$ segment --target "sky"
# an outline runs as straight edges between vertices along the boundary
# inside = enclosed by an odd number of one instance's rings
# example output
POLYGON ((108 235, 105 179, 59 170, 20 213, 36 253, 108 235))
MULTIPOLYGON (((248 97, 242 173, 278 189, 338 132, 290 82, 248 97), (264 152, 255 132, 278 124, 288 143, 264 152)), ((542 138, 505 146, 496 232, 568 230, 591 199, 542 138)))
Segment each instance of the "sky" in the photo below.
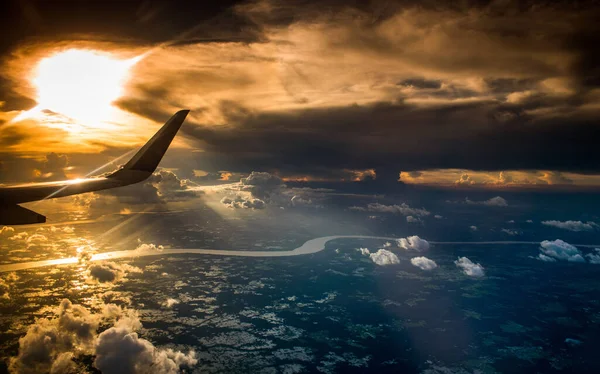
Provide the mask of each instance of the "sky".
POLYGON ((351 182, 375 180, 386 186, 401 183, 431 184, 457 188, 600 186, 600 155, 597 150, 600 109, 600 54, 596 45, 600 8, 589 2, 444 1, 224 1, 213 4, 161 1, 99 2, 10 0, 0 16, 3 37, 0 46, 0 183, 33 182, 86 176, 101 165, 114 170, 122 156, 144 143, 173 112, 185 108, 192 111, 162 165, 180 178, 201 182, 241 178, 254 171, 269 172, 286 181, 322 181, 351 182))

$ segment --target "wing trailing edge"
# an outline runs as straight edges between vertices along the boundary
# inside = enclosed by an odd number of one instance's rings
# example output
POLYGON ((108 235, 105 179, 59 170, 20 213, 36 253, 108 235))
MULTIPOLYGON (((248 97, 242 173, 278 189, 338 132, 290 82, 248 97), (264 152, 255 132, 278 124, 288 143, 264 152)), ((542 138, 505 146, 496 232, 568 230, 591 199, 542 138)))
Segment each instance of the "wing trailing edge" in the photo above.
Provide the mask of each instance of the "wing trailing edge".
POLYGON ((46 217, 31 210, 22 207, 18 205, 12 206, 0 206, 0 225, 20 225, 29 224, 46 223, 46 217))

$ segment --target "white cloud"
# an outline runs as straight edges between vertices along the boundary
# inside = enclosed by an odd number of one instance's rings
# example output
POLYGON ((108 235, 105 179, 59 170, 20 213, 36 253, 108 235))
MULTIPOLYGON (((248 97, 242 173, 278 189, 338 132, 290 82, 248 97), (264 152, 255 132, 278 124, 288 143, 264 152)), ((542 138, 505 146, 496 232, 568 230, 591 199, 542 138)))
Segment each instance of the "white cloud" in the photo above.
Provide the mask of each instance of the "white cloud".
POLYGON ((591 253, 586 255, 587 258, 588 256, 588 261, 592 264, 600 264, 600 248, 596 248, 594 249, 595 253, 591 253))
POLYGON ((471 229, 469 230, 476 231, 478 230, 478 227, 474 225, 473 225, 469 227, 471 229))
POLYGON ((407 223, 414 223, 421 224, 424 222, 419 218, 411 216, 407 216, 406 219, 407 223))
POLYGON ((538 259, 545 262, 556 262, 557 260, 555 258, 551 257, 545 255, 540 253, 537 259, 538 259))
POLYGON ((570 244, 563 241, 559 239, 553 241, 549 241, 545 240, 540 243, 540 251, 545 255, 553 258, 559 260, 565 260, 571 262, 586 262, 582 255, 580 251, 575 247, 570 244))
POLYGON ((173 307, 175 305, 179 304, 180 302, 179 300, 172 298, 168 298, 163 304, 163 306, 169 309, 173 307))
POLYGON ((498 207, 506 207, 508 206, 508 202, 503 198, 499 196, 498 196, 482 201, 473 201, 466 198, 465 201, 466 204, 475 205, 493 206, 498 207))
POLYGON ((362 255, 370 255, 370 252, 368 248, 357 248, 356 250, 360 252, 361 252, 362 255))
POLYGON ((83 369, 78 367, 75 359, 85 356, 95 356, 94 367, 106 373, 140 374, 145 373, 172 374, 179 373, 182 367, 190 367, 196 364, 195 354, 192 350, 187 354, 169 349, 159 349, 147 340, 138 337, 135 331, 141 329, 142 325, 136 312, 132 310, 124 309, 113 304, 105 304, 97 314, 80 305, 73 304, 65 298, 56 309, 56 318, 41 318, 28 328, 27 333, 19 339, 19 351, 17 356, 10 359, 10 371, 17 373, 36 373, 40 372, 61 373, 79 372, 83 369), (113 326, 98 335, 98 328, 106 325, 113 326))
POLYGON ((519 235, 520 233, 519 231, 510 229, 502 228, 501 231, 511 236, 519 235))
POLYGON ((415 235, 416 236, 412 236, 405 238, 401 238, 397 240, 398 247, 408 250, 425 251, 429 249, 430 245, 428 241, 419 237, 415 235))
POLYGON ((435 214, 437 215, 434 215, 434 218, 439 219, 443 219, 443 216, 439 215, 435 214))
POLYGON ((425 257, 421 256, 422 257, 415 257, 410 260, 412 265, 413 265, 423 270, 432 270, 438 267, 437 263, 434 261, 425 257))
POLYGON ((354 206, 349 208, 350 210, 361 211, 377 212, 382 213, 388 213, 401 214, 407 216, 414 216, 419 217, 426 216, 430 215, 430 212, 423 208, 412 208, 406 203, 390 205, 386 205, 378 203, 369 203, 366 207, 362 207, 354 206))
POLYGON ((549 221, 543 221, 541 222, 543 225, 555 227, 567 230, 576 232, 587 231, 592 231, 600 228, 600 226, 594 222, 589 221, 587 222, 569 220, 567 221, 547 220, 549 221))
POLYGON ((379 249, 376 253, 371 253, 370 256, 371 260, 376 264, 382 266, 395 264, 399 264, 400 262, 399 258, 393 253, 387 250, 383 249, 379 249))
POLYGON ((485 274, 483 266, 478 263, 476 264, 466 257, 460 257, 454 262, 456 266, 462 269, 463 273, 469 276, 474 277, 483 277, 485 274))
POLYGON ((94 366, 104 373, 116 373, 139 374, 147 373, 166 374, 176 374, 181 372, 181 368, 194 366, 197 362, 194 350, 186 354, 170 349, 158 349, 148 340, 140 338, 131 326, 116 323, 114 327, 107 329, 98 336, 95 352, 96 356, 94 366))
POLYGON ((313 204, 313 203, 312 199, 303 197, 299 195, 294 195, 291 199, 290 201, 291 205, 295 207, 300 206, 308 206, 313 204))

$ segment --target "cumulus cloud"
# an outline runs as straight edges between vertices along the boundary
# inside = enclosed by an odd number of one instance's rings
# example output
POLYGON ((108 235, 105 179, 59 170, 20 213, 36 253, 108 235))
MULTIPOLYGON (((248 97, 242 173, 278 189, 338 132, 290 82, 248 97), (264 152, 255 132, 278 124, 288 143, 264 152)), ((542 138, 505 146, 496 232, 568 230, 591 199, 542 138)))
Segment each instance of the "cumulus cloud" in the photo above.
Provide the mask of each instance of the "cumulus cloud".
POLYGON ((420 256, 422 257, 415 257, 410 260, 412 265, 413 265, 423 270, 429 271, 434 269, 438 267, 437 263, 434 261, 426 257, 420 256))
POLYGON ((551 171, 547 172, 543 172, 539 178, 541 180, 549 184, 553 185, 558 184, 572 184, 573 180, 564 175, 563 173, 555 171, 551 171))
POLYGON ((539 254, 538 258, 544 261, 547 261, 544 256, 546 256, 558 260, 565 260, 571 262, 586 262, 580 251, 574 246, 559 239, 555 239, 557 240, 551 241, 545 240, 540 243, 540 248, 539 248, 542 253, 539 254))
POLYGON ((300 206, 309 206, 313 204, 313 203, 312 199, 303 197, 299 195, 295 195, 291 198, 290 202, 293 207, 300 206))
POLYGON ((430 215, 430 212, 423 208, 412 208, 406 203, 390 205, 386 205, 378 203, 369 203, 366 207, 362 207, 354 206, 349 208, 350 210, 361 211, 375 212, 384 213, 389 213, 400 214, 406 216, 412 216, 421 217, 430 215))
POLYGON ((0 278, 0 300, 4 299, 6 300, 10 299, 10 289, 12 285, 18 278, 18 276, 14 273, 9 273, 6 277, 2 278, 0 278))
POLYGON ((426 251, 431 247, 428 241, 419 237, 415 235, 416 236, 412 236, 405 238, 401 238, 397 240, 398 247, 408 250, 415 250, 421 252, 426 251))
POLYGON ((417 217, 410 216, 406 216, 406 219, 407 223, 423 224, 423 220, 417 217))
POLYGON ((179 178, 174 172, 162 169, 154 173, 146 182, 152 184, 157 190, 158 196, 165 201, 173 201, 186 200, 190 198, 196 197, 202 192, 189 190, 188 180, 179 178))
POLYGON ((599 225, 594 222, 590 221, 586 222, 569 220, 567 221, 547 220, 549 221, 542 221, 541 223, 547 226, 556 227, 562 229, 576 232, 587 231, 593 231, 599 229, 600 225, 599 225))
POLYGON ((363 255, 370 255, 370 250, 367 248, 357 248, 356 250, 360 252, 363 255))
POLYGON ((478 231, 478 227, 474 225, 472 225, 468 228, 472 231, 478 231))
POLYGON ((467 173, 463 173, 458 180, 455 181, 455 184, 460 185, 472 185, 476 183, 475 181, 471 179, 471 178, 467 173))
POLYGON ((508 202, 503 198, 499 196, 498 196, 482 201, 476 201, 470 200, 467 198, 465 199, 465 203, 471 205, 482 205, 487 206, 502 207, 506 207, 508 206, 508 202))
POLYGON ((139 268, 128 264, 121 264, 113 262, 103 262, 101 263, 95 263, 91 265, 88 269, 88 271, 90 278, 101 283, 111 282, 115 282, 123 278, 129 273, 140 273, 143 271, 139 268))
POLYGON ((19 351, 17 356, 10 359, 10 371, 17 373, 35 373, 46 372, 57 373, 78 372, 82 370, 74 359, 87 355, 95 356, 94 367, 105 373, 113 373, 140 374, 144 373, 175 374, 185 367, 191 367, 197 363, 194 350, 187 353, 165 349, 156 348, 152 343, 139 337, 137 332, 142 326, 136 311, 123 309, 113 304, 105 304, 100 312, 94 313, 81 305, 77 305, 66 299, 60 303, 56 311, 56 317, 39 319, 29 327, 26 334, 19 339, 19 351), (107 324, 111 327, 98 334, 99 327, 107 324))
POLYGON ((62 180, 67 179, 65 172, 65 170, 69 164, 69 160, 67 155, 63 154, 59 154, 52 152, 48 154, 47 153, 45 161, 39 169, 35 169, 35 173, 37 177, 46 180, 62 180))
POLYGON ((124 373, 141 374, 145 373, 172 374, 180 373, 183 367, 193 367, 197 362, 195 352, 191 351, 187 354, 169 349, 158 349, 149 341, 138 336, 129 326, 118 324, 99 334, 95 352, 96 356, 94 366, 104 373, 124 373))
POLYGON ((147 180, 142 183, 117 189, 105 191, 101 193, 106 195, 115 196, 121 203, 133 204, 162 203, 187 200, 188 199, 199 196, 202 192, 189 189, 188 180, 180 179, 173 171, 163 170, 159 170, 152 174, 147 180))
POLYGON ((42 234, 36 234, 38 233, 28 236, 26 242, 29 244, 45 242, 49 241, 48 240, 48 238, 42 234))
POLYGON ((13 234, 14 232, 14 228, 6 226, 3 226, 0 230, 0 236, 8 236, 13 234))
POLYGON ((281 207, 294 207, 298 208, 305 207, 320 208, 323 206, 318 203, 324 200, 327 193, 333 191, 328 189, 303 187, 301 188, 288 187, 279 176, 266 172, 259 172, 253 171, 246 178, 241 178, 239 183, 230 185, 226 190, 239 192, 236 197, 226 197, 220 201, 232 208, 248 208, 261 209, 269 205, 273 205, 281 207))
POLYGON ((270 197, 271 194, 277 191, 285 185, 279 176, 266 172, 260 172, 252 171, 249 176, 240 180, 240 184, 242 185, 242 190, 251 192, 253 196, 264 199, 270 197))
POLYGON ((19 240, 23 240, 27 238, 29 234, 25 231, 23 231, 19 233, 11 236, 10 235, 9 240, 15 241, 19 240))
POLYGON ((225 197, 220 200, 220 202, 230 208, 237 209, 264 209, 266 205, 264 201, 258 198, 254 198, 247 196, 237 195, 233 198, 229 197, 225 197))
POLYGON ((540 260, 546 262, 556 262, 557 260, 555 258, 551 257, 545 255, 540 253, 538 256, 538 260, 540 260))
POLYGON ((169 309, 176 305, 180 303, 180 301, 176 299, 172 298, 167 298, 167 300, 162 304, 165 308, 169 309))
POLYGON ((9 299, 10 297, 9 291, 10 291, 9 285, 7 283, 4 279, 0 278, 0 299, 9 299))
POLYGON ((57 309, 57 317, 53 319, 40 319, 30 326, 26 334, 19 339, 19 355, 11 359, 10 368, 12 372, 19 373, 49 372, 55 369, 54 365, 58 362, 61 367, 67 365, 71 371, 75 368, 75 364, 64 360, 70 356, 93 352, 96 334, 102 315, 91 313, 82 306, 73 304, 65 298, 57 309))
POLYGON ((393 253, 387 250, 383 249, 379 249, 376 253, 372 253, 369 255, 372 261, 376 264, 382 266, 388 265, 399 264, 400 262, 399 258, 393 253))
POLYGON ((461 268, 464 274, 473 277, 483 277, 485 274, 483 266, 478 263, 474 263, 466 257, 460 257, 454 262, 457 267, 461 268))
POLYGON ((590 253, 585 256, 586 257, 588 258, 589 263, 594 264, 600 264, 600 248, 595 248, 594 251, 596 253, 590 253))

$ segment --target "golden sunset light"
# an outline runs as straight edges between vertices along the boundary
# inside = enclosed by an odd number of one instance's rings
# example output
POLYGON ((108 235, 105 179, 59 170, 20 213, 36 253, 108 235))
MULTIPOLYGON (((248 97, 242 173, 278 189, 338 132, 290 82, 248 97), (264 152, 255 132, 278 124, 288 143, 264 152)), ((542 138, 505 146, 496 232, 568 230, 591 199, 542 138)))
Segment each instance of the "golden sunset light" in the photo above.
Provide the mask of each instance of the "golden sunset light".
POLYGON ((109 121, 115 119, 115 113, 116 109, 113 104, 123 93, 123 87, 127 80, 131 68, 139 61, 141 57, 124 60, 118 59, 105 52, 101 52, 90 50, 69 49, 44 58, 38 63, 30 78, 32 84, 36 90, 36 99, 37 105, 32 109, 16 117, 13 121, 41 115, 46 111, 63 116, 68 120, 76 122, 72 124, 66 123, 64 128, 74 132, 81 128, 101 128, 109 126, 109 121))

